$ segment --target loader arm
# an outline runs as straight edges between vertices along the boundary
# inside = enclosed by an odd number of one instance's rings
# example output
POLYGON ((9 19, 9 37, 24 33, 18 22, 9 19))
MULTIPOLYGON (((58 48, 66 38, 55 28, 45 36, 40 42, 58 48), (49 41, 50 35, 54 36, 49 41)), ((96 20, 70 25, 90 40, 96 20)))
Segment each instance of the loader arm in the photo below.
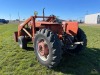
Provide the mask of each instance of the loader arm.
POLYGON ((18 36, 17 37, 24 35, 21 30, 23 30, 29 37, 34 39, 34 36, 36 32, 36 21, 35 23, 36 18, 45 18, 49 19, 44 22, 49 22, 47 21, 51 22, 55 22, 54 21, 56 17, 54 16, 48 16, 50 17, 46 16, 42 17, 44 16, 31 16, 31 17, 27 19, 27 20, 20 24, 19 23, 18 30, 18 36), (32 29, 31 30, 31 34, 25 29, 25 25, 27 25, 31 27, 32 29))
POLYGON ((34 36, 35 30, 35 17, 32 16, 29 18, 21 24, 18 26, 18 37, 22 35, 21 30, 24 30, 30 37, 34 36), (32 27, 32 33, 34 34, 30 34, 26 29, 25 31, 25 27, 24 29, 25 25, 29 23, 30 22, 31 22, 30 26, 32 27))

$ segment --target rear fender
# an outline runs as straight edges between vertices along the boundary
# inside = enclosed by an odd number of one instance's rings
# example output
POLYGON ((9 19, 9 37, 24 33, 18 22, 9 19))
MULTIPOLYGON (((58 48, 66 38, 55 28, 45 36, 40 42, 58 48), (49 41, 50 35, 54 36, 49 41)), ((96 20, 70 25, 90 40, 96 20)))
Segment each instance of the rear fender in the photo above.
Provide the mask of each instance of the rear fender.
POLYGON ((63 22, 63 29, 65 29, 65 32, 70 35, 75 36, 77 35, 78 29, 78 22, 63 22))

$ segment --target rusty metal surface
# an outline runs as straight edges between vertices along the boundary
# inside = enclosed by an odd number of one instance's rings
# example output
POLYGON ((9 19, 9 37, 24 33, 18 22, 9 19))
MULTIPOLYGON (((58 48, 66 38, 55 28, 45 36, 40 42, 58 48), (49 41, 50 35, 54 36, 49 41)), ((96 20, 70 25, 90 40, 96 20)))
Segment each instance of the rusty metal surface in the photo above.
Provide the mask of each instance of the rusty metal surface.
POLYGON ((23 30, 23 27, 24 29, 27 24, 30 28, 31 26, 31 30, 30 37, 31 35, 33 39, 31 40, 34 40, 34 37, 38 27, 39 30, 40 29, 45 28, 49 29, 55 33, 60 37, 58 38, 62 38, 62 33, 65 32, 70 35, 76 36, 75 35, 77 34, 78 28, 78 23, 76 22, 65 22, 67 21, 63 22, 61 23, 63 24, 60 24, 56 22, 54 22, 56 17, 54 16, 32 16, 29 18, 24 22, 18 26, 18 37, 22 35, 26 35, 22 33, 24 32, 20 31, 23 30), (48 18, 44 21, 36 21, 36 18, 48 18))

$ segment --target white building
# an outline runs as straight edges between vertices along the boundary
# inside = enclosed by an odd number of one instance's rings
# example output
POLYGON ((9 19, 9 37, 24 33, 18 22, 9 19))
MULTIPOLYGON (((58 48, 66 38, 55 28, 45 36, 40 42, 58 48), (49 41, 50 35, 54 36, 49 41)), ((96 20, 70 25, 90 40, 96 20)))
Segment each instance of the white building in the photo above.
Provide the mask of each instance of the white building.
POLYGON ((85 23, 88 24, 100 24, 100 13, 96 13, 98 14, 94 14, 86 15, 85 18, 85 23))

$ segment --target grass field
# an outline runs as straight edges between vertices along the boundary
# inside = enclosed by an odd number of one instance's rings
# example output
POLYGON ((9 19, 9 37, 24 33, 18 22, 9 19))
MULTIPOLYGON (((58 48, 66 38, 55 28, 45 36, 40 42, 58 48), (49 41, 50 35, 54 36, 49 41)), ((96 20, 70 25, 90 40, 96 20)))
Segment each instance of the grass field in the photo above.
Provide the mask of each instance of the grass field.
POLYGON ((45 67, 41 65, 40 64, 36 59, 33 48, 31 43, 28 44, 29 48, 28 50, 20 49, 17 43, 14 41, 13 36, 13 32, 17 30, 17 25, 13 25, 9 24, 7 25, 0 25, 0 75, 100 75, 100 26, 88 26, 84 25, 80 26, 85 32, 87 36, 88 42, 87 47, 81 54, 73 56, 74 55, 68 55, 66 54, 61 61, 61 64, 60 62, 59 66, 52 70, 45 67))

